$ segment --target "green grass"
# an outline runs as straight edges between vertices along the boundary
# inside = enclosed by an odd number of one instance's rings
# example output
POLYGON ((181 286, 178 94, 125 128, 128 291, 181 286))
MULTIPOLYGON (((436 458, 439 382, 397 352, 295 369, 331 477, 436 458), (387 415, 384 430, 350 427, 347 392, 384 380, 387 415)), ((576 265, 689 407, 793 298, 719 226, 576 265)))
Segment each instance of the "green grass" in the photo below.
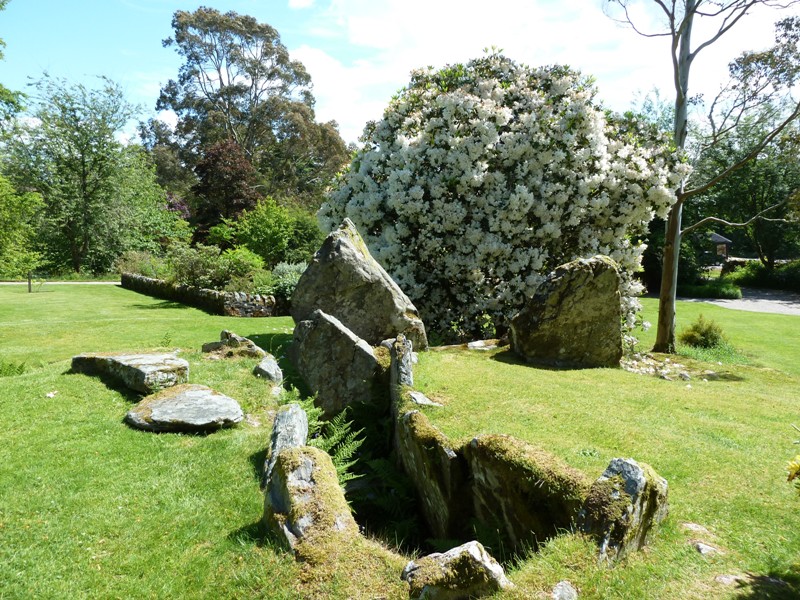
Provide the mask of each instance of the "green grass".
MULTIPOLYGON (((0 378, 0 598, 340 598, 376 595, 386 585, 389 560, 377 548, 360 549, 371 569, 356 581, 328 572, 311 574, 259 527, 264 502, 258 479, 268 441, 275 400, 267 394, 265 383, 250 373, 257 360, 208 361, 198 352, 202 343, 218 339, 223 328, 252 338, 279 357, 293 325, 290 318, 244 319, 208 315, 192 308, 140 295, 114 286, 46 285, 38 293, 28 294, 25 286, 0 286, 0 365, 25 365, 24 372, 0 378), (121 420, 138 396, 105 386, 98 378, 69 373, 71 357, 79 352, 149 350, 179 347, 190 364, 190 382, 206 384, 237 399, 260 426, 251 423, 205 436, 145 433, 128 428, 121 420)), ((399 579, 388 588, 401 589, 399 579)))
MULTIPOLYGON (((0 385, 0 598, 404 598, 408 592, 398 576, 405 559, 369 541, 338 549, 320 565, 300 564, 259 526, 264 500, 257 481, 276 403, 250 371, 256 360, 206 361, 197 349, 225 329, 250 337, 279 356, 290 335, 292 320, 220 317, 111 286, 45 285, 39 293, 28 294, 24 286, 0 286, 0 365, 5 365, 0 385), (121 420, 136 396, 105 385, 97 378, 69 373, 70 357, 84 351, 153 350, 178 347, 191 366, 190 378, 237 398, 253 419, 237 428, 203 436, 143 433, 126 427, 121 420)), ((614 456, 630 456, 650 464, 669 481, 671 513, 651 547, 611 570, 597 565, 591 542, 568 534, 549 541, 541 552, 512 566, 510 574, 518 589, 504 596, 519 598, 546 597, 557 580, 568 579, 580 589, 581 598, 720 598, 797 597, 800 566, 800 500, 784 475, 785 463, 795 454, 793 422, 800 424, 800 318, 742 312, 696 303, 678 303, 679 329, 694 321, 701 312, 719 323, 730 341, 731 351, 671 357, 697 371, 710 368, 721 375, 718 381, 666 381, 609 369, 554 371, 519 364, 510 354, 455 351, 423 353, 416 371, 417 387, 448 406, 425 410, 450 437, 461 440, 486 432, 509 433, 547 449, 595 478, 614 456), (702 558, 688 543, 693 536, 679 526, 688 520, 707 526, 725 556, 702 558), (739 588, 714 583, 714 575, 746 573, 784 578, 791 584, 775 591, 766 584, 739 588)), ((645 318, 654 321, 655 301, 645 299, 645 318)), ((643 334, 642 348, 649 348, 655 336, 653 331, 643 334)))
MULTIPOLYGON (((700 311, 720 324, 735 351, 713 354, 670 357, 695 372, 709 368, 721 375, 717 381, 670 381, 609 369, 561 371, 535 368, 518 362, 508 350, 489 354, 464 351, 432 352, 422 356, 416 372, 416 386, 447 406, 442 409, 425 409, 435 424, 454 440, 465 441, 480 433, 509 433, 550 451, 596 478, 613 457, 631 457, 650 464, 669 481, 670 516, 651 548, 612 570, 594 567, 591 546, 569 537, 555 539, 544 552, 521 563, 511 576, 529 596, 549 590, 559 579, 569 578, 587 598, 663 598, 760 597, 766 588, 731 589, 713 581, 716 574, 748 574, 782 577, 792 585, 771 592, 787 598, 800 594, 800 499, 785 479, 785 463, 794 455, 792 421, 800 421, 800 318, 744 312, 693 303, 678 303, 679 328, 695 321, 700 311), (726 555, 710 559, 701 557, 688 542, 697 536, 681 529, 680 522, 700 523, 714 534, 707 541, 724 549, 726 555)), ((645 299, 645 318, 654 318, 657 301, 645 299)), ((651 347, 653 331, 643 335, 643 349, 651 347)))

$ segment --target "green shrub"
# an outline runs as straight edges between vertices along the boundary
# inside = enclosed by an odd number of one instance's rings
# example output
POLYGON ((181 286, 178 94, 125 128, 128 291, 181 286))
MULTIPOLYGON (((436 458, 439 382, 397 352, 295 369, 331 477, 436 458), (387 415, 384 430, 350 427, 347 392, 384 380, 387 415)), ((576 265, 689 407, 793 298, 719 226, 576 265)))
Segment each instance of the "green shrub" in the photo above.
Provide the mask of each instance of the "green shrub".
POLYGON ((229 281, 233 278, 252 278, 253 273, 262 270, 264 266, 264 262, 262 258, 244 246, 230 249, 226 250, 221 254, 219 267, 224 277, 229 281))
POLYGON ((715 279, 700 284, 688 285, 678 285, 678 295, 693 298, 742 299, 741 289, 734 282, 724 279, 715 279))
POLYGON ((689 346, 705 348, 711 348, 721 345, 725 340, 721 327, 717 323, 712 320, 706 320, 701 313, 697 320, 679 334, 679 340, 680 342, 689 346))
POLYGON ((278 314, 284 314, 288 312, 289 305, 291 297, 302 274, 307 267, 306 263, 280 263, 267 275, 262 272, 255 277, 253 288, 256 293, 272 295, 276 300, 276 306, 278 314))
POLYGON ((131 273, 153 278, 164 278, 167 274, 167 267, 163 259, 157 257, 146 251, 127 251, 116 260, 115 265, 116 271, 120 273, 131 273))
POLYGON ((750 261, 744 266, 727 275, 726 279, 738 285, 758 288, 775 289, 800 292, 800 260, 796 260, 786 264, 780 265, 770 270, 759 261, 750 261))

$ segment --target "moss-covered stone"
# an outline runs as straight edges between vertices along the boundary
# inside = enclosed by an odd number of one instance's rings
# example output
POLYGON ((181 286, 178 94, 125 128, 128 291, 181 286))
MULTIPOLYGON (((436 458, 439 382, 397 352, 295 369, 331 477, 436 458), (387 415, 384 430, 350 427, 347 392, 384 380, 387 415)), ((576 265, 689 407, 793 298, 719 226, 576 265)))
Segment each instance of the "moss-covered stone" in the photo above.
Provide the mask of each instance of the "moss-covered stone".
POLYGON ((511 346, 515 352, 529 362, 568 367, 618 367, 622 356, 620 277, 616 264, 608 256, 596 256, 590 259, 579 259, 560 266, 549 275, 526 305, 511 321, 511 346))
POLYGON ((583 473, 569 466, 555 456, 509 436, 501 435, 485 435, 473 439, 463 450, 468 463, 472 481, 471 493, 475 517, 484 528, 499 532, 506 546, 516 551, 522 551, 556 535, 559 529, 569 529, 576 519, 589 489, 590 482, 583 473))
POLYGON ((336 538, 342 544, 359 535, 358 527, 352 515, 337 477, 335 468, 329 455, 316 448, 304 446, 284 449, 279 453, 266 488, 264 522, 294 549, 306 544, 314 545, 325 544, 336 538))
POLYGON ((472 541, 443 553, 435 553, 409 563, 403 571, 402 578, 409 583, 409 597, 416 599, 450 600, 474 598, 492 594, 501 590, 514 587, 506 577, 501 566, 490 556, 479 542, 472 541))
POLYGON ((452 538, 460 535, 471 509, 467 493, 467 468, 463 457, 455 451, 446 436, 433 426, 425 415, 418 411, 411 411, 403 414, 396 422, 396 436, 397 452, 404 470, 415 486, 423 514, 434 536, 440 538, 452 538))
POLYGON ((617 560, 647 544, 657 526, 668 515, 667 481, 660 477, 649 465, 628 459, 612 459, 607 469, 592 486, 580 514, 579 525, 586 532, 593 535, 598 541, 600 559, 611 561, 617 560))

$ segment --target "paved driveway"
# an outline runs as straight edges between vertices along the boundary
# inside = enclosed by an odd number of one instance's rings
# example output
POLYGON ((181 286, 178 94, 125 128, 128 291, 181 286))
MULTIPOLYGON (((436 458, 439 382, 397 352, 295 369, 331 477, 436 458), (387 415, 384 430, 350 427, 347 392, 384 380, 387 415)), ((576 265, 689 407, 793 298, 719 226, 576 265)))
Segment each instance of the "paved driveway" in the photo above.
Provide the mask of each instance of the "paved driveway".
POLYGON ((747 311, 800 316, 800 294, 782 291, 742 288, 742 299, 735 300, 723 299, 698 299, 680 298, 683 300, 697 302, 704 302, 727 308, 747 311))

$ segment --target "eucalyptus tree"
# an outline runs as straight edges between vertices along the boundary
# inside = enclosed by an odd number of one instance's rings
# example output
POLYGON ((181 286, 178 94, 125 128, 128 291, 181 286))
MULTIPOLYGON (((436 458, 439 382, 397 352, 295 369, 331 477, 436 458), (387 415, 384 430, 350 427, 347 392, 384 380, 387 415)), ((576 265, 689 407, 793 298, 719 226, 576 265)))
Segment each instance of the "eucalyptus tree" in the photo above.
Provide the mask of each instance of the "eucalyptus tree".
MULTIPOLYGON (((700 153, 721 142, 735 131, 745 117, 753 111, 768 105, 784 107, 779 98, 789 98, 788 108, 772 129, 768 131, 734 162, 721 167, 698 182, 697 177, 683 181, 677 194, 677 200, 667 216, 655 351, 673 352, 675 348, 675 312, 678 266, 681 238, 686 233, 714 221, 716 217, 708 216, 687 227, 682 224, 683 209, 686 202, 710 189, 751 160, 800 114, 800 103, 790 100, 790 93, 800 70, 800 50, 797 45, 800 34, 800 17, 789 17, 777 22, 775 46, 763 51, 745 52, 730 64, 730 82, 709 105, 707 136, 696 145, 700 153)), ((663 37, 669 39, 675 96, 673 131, 674 144, 679 151, 686 149, 689 141, 689 107, 693 100, 690 91, 691 69, 698 55, 729 32, 746 17, 751 10, 759 6, 784 9, 799 4, 797 0, 604 0, 608 13, 615 19, 632 27, 637 33, 646 37, 663 37), (661 15, 661 27, 652 31, 637 23, 632 15, 634 4, 646 4, 661 15), (712 24, 711 32, 699 42, 693 39, 694 25, 702 20, 712 24)), ((775 119, 775 114, 762 113, 763 118, 775 119)))
POLYGON ((157 109, 174 111, 178 117, 176 133, 182 144, 183 160, 190 166, 196 165, 208 149, 226 140, 232 140, 243 150, 247 159, 260 173, 263 193, 281 192, 288 194, 318 193, 324 187, 315 180, 321 175, 327 181, 349 157, 333 122, 322 124, 316 123, 310 76, 301 62, 292 60, 277 31, 270 25, 232 11, 223 14, 213 8, 201 7, 194 12, 176 11, 172 21, 174 35, 163 42, 165 47, 173 47, 184 60, 176 80, 171 80, 162 88, 157 109))

